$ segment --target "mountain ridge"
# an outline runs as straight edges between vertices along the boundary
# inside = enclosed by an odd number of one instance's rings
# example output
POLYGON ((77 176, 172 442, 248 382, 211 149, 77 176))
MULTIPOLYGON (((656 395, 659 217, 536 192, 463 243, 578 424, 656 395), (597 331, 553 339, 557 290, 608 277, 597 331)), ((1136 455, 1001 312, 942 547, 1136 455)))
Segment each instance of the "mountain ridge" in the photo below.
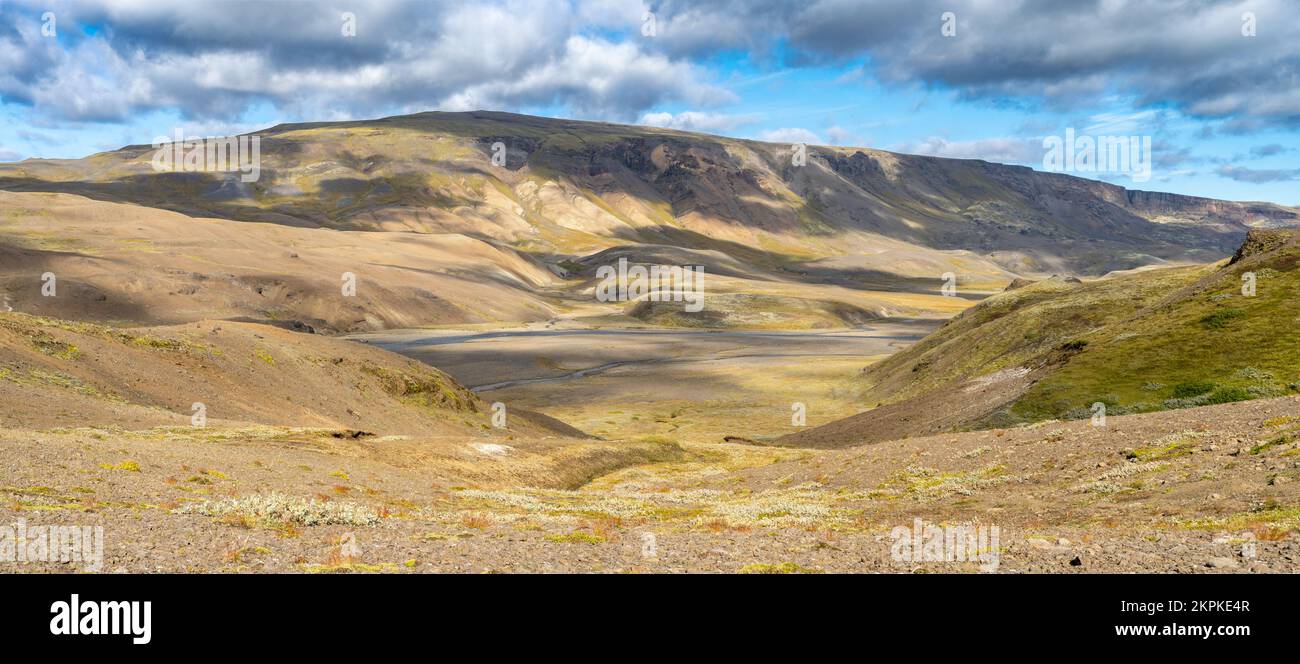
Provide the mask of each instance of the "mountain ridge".
POLYGON ((792 166, 789 145, 669 129, 482 111, 456 113, 432 111, 370 120, 281 124, 250 134, 263 136, 262 179, 247 186, 215 173, 154 173, 147 163, 152 146, 133 146, 64 162, 32 160, 0 167, 0 188, 22 191, 56 191, 175 210, 192 215, 346 229, 470 233, 546 258, 581 256, 622 244, 669 240, 682 247, 715 248, 727 242, 774 253, 778 262, 866 250, 884 237, 931 251, 970 250, 1011 273, 1099 273, 1165 262, 1206 262, 1235 250, 1248 228, 1300 224, 1300 210, 1263 202, 1239 202, 1129 189, 1106 182, 985 161, 900 154, 872 148, 808 146, 806 166, 792 166), (490 150, 495 142, 506 145, 505 165, 492 166, 490 150))

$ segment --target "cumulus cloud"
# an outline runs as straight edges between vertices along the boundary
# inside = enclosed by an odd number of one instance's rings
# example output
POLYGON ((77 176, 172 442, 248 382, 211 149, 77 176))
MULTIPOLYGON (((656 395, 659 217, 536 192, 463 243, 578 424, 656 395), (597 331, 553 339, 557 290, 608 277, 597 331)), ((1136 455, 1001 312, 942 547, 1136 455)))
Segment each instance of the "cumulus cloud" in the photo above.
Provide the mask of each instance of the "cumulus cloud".
POLYGON ((803 128, 780 128, 761 132, 759 136, 760 140, 777 143, 821 145, 825 143, 814 132, 803 128))
POLYGON ((1231 120, 1228 130, 1246 131, 1271 123, 1300 127, 1300 27, 1292 0, 1240 0, 1233 2, 1188 2, 1184 0, 1070 1, 912 0, 906 3, 821 0, 793 3, 770 0, 660 0, 656 46, 676 54, 708 55, 732 49, 774 50, 774 44, 783 44, 782 56, 791 64, 868 62, 873 73, 887 81, 948 86, 968 97, 1025 98, 1066 105, 1119 93, 1144 106, 1169 105, 1196 116, 1231 120), (957 35, 946 38, 941 32, 941 15, 949 10, 957 16, 957 35), (1243 36, 1243 12, 1255 14, 1255 36, 1243 36))
POLYGON ((191 121, 235 117, 264 101, 292 115, 314 119, 410 110, 563 106, 574 116, 629 120, 656 106, 674 102, 706 107, 735 99, 728 91, 710 82, 706 70, 684 59, 646 48, 643 43, 582 33, 628 10, 622 3, 573 4, 562 0, 502 0, 470 4, 450 1, 392 2, 361 0, 346 3, 254 2, 166 3, 132 1, 20 0, 21 5, 0 8, 12 29, 0 32, 0 100, 31 106, 46 118, 76 121, 123 121, 142 111, 177 107, 191 121), (59 18, 59 39, 41 38, 36 17, 48 6, 59 18), (343 35, 345 11, 355 18, 355 36, 343 35))
POLYGON ((0 162, 6 162, 19 161, 25 158, 20 153, 0 147, 0 162))
POLYGON ((514 79, 497 78, 481 82, 467 81, 462 89, 444 100, 443 106, 455 110, 527 105, 562 104, 581 116, 623 119, 632 119, 631 112, 653 106, 670 99, 679 99, 694 104, 711 105, 733 101, 735 97, 724 89, 697 83, 693 65, 673 61, 662 55, 642 53, 635 45, 574 36, 568 39, 563 51, 552 61, 533 68, 514 79))
MULTIPOLYGON (((1090 123, 1118 127, 1152 121, 1148 108, 1168 108, 1212 120, 1225 133, 1245 133, 1265 127, 1300 127, 1300 21, 1296 21, 1293 0, 1194 2, 1183 0, 1005 0, 911 0, 903 2, 848 0, 374 0, 167 2, 144 0, 11 0, 0 3, 0 102, 29 106, 42 121, 124 121, 147 111, 177 108, 188 122, 230 121, 265 102, 286 118, 333 119, 422 110, 561 108, 569 116, 625 121, 649 118, 655 124, 699 131, 730 131, 746 122, 707 110, 737 99, 707 69, 714 55, 742 52, 761 69, 830 64, 859 70, 842 78, 954 89, 962 98, 1039 101, 1067 107, 1086 102, 1111 103, 1137 112, 1096 117, 1090 123), (39 15, 48 10, 59 16, 59 38, 41 37, 39 15), (957 15, 957 35, 943 36, 941 15, 949 10, 957 15), (1242 12, 1256 15, 1256 36, 1242 36, 1242 12), (342 35, 344 12, 355 16, 356 36, 342 35), (640 32, 648 12, 653 12, 654 36, 640 32), (652 112, 667 107, 698 109, 670 115, 652 112)), ((1010 139, 990 139, 981 145, 927 141, 921 147, 952 155, 1001 158, 1025 152, 1010 139)), ((842 128, 823 131, 830 143, 847 144, 857 139, 842 128)))

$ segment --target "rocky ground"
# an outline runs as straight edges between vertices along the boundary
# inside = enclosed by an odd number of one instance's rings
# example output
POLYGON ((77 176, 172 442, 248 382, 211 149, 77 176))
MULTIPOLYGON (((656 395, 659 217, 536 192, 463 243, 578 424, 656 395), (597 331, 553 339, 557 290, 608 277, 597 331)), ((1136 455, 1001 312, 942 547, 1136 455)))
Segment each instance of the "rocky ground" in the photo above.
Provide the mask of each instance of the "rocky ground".
MULTIPOLYGON (((1300 483, 1300 398, 1286 398, 1111 418, 1102 427, 1083 421, 905 439, 843 450, 819 451, 721 443, 680 445, 664 440, 638 457, 614 460, 567 487, 541 482, 559 466, 517 462, 526 453, 508 445, 414 438, 362 441, 335 438, 329 432, 270 428, 125 433, 119 430, 1 431, 0 524, 104 526, 104 571, 677 572, 1192 572, 1300 572, 1300 483), (912 528, 917 520, 943 528, 965 524, 999 529, 996 547, 986 538, 976 560, 955 560, 951 546, 935 557, 899 555, 896 528, 912 528), (409 461, 418 448, 439 459, 437 465, 409 461), (385 456, 386 444, 403 453, 385 456)), ((0 563, 6 571, 80 571, 78 563, 0 563)))

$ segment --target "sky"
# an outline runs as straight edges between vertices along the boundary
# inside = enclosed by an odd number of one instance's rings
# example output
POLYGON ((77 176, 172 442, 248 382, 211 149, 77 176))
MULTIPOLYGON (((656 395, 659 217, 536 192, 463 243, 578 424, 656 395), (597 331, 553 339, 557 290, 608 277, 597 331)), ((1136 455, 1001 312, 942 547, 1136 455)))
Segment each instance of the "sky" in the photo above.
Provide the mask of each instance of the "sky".
POLYGON ((1045 171, 1048 140, 1076 136, 1149 138, 1150 176, 1113 165, 1067 171, 1139 189, 1300 206, 1300 0, 803 0, 664 0, 338 1, 0 0, 0 161, 79 157, 184 131, 187 136, 233 135, 287 122, 373 118, 421 111, 482 109, 658 126, 778 142, 871 147, 901 152, 1021 164, 1045 171))

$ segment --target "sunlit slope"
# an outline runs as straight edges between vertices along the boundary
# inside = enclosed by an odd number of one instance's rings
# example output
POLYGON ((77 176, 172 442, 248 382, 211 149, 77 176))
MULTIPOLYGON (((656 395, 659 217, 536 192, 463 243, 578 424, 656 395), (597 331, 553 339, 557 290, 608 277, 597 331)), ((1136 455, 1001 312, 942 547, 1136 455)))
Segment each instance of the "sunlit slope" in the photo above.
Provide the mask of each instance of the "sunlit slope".
MULTIPOLYGON (((1209 261, 1232 251, 1247 228, 1295 224, 1300 218, 1295 210, 1264 203, 1249 204, 1129 190, 1102 182, 977 161, 901 155, 867 148, 808 147, 806 164, 795 164, 791 146, 651 128, 552 119, 490 112, 420 114, 365 121, 280 125, 256 133, 262 138, 260 179, 245 184, 236 173, 158 173, 151 167, 152 146, 134 146, 73 161, 32 160, 0 167, 0 189, 73 192, 100 199, 128 201, 194 215, 346 229, 463 233, 560 260, 626 244, 659 244, 725 252, 765 268, 906 249, 925 263, 935 250, 967 250, 1019 273, 1059 272, 1093 274, 1168 261, 1209 261)), ((987 264, 969 266, 967 276, 976 280, 999 274, 987 264)), ((840 276, 869 276, 864 269, 839 264, 840 276)), ((903 265, 898 274, 935 278, 929 271, 915 274, 903 265)), ((908 264, 901 256, 886 264, 908 264)))
POLYGON ((1284 395, 1300 389, 1300 336, 1293 331, 1300 318, 1300 251, 1293 231, 1255 231, 1233 260, 1197 267, 1142 270, 1081 283, 1060 277, 1011 288, 958 315, 918 344, 863 370, 863 402, 873 409, 850 419, 786 437, 785 442, 834 446, 879 440, 881 436, 1006 425, 1048 419, 1089 417, 1098 403, 1105 404, 1107 414, 1146 412, 1284 395), (1254 275, 1254 296, 1243 295, 1244 274, 1254 275))
POLYGON ((1087 343, 1061 367, 1033 386, 1012 408, 1012 414, 1022 419, 1078 415, 1081 410, 1096 402, 1106 403, 1108 412, 1141 412, 1282 395, 1300 389, 1300 272, 1300 252, 1292 235, 1280 246, 1269 248, 1222 267, 1171 293, 1130 318, 1080 335, 1078 341, 1087 343), (1255 295, 1243 295, 1243 274, 1254 275, 1255 295))

